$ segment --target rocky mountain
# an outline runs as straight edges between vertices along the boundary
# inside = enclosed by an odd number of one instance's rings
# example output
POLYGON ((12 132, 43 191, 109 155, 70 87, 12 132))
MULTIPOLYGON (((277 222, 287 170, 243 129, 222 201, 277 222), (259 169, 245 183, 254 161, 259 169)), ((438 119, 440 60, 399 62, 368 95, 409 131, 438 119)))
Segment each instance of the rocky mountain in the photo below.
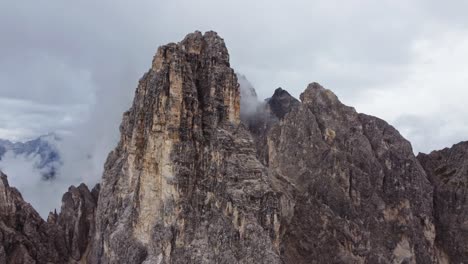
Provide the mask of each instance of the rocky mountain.
POLYGON ((41 136, 35 139, 24 142, 12 142, 8 140, 4 140, 0 139, 0 162, 5 155, 10 154, 15 158, 18 157, 34 162, 34 168, 39 170, 43 180, 53 180, 55 177, 58 169, 62 164, 61 158, 58 150, 55 144, 61 140, 57 135, 53 133, 41 136))
POLYGON ((467 180, 468 146, 463 143, 442 151, 414 156, 410 143, 394 128, 381 119, 356 112, 353 108, 342 104, 334 93, 316 83, 310 83, 298 100, 279 87, 270 98, 263 102, 257 101, 255 91, 244 77, 235 74, 229 63, 229 55, 223 39, 214 32, 196 32, 186 36, 181 42, 168 44, 159 48, 147 73, 140 79, 131 108, 123 116, 120 141, 114 151, 109 154, 101 184, 91 191, 85 186, 73 187, 63 196, 61 213, 51 213, 46 223, 22 199, 19 193, 8 185, 4 176, 0 196, 2 211, 0 222, 0 263, 338 263, 466 263, 467 180), (24 207, 27 213, 17 209, 24 207))
POLYGON ((88 250, 88 246, 94 232, 94 216, 99 189, 99 184, 90 192, 85 184, 81 184, 78 188, 71 186, 68 192, 63 195, 61 213, 50 213, 48 220, 44 221, 29 203, 25 202, 17 189, 9 186, 6 175, 0 172, 0 263, 24 264, 47 263, 79 263, 82 256, 88 250))

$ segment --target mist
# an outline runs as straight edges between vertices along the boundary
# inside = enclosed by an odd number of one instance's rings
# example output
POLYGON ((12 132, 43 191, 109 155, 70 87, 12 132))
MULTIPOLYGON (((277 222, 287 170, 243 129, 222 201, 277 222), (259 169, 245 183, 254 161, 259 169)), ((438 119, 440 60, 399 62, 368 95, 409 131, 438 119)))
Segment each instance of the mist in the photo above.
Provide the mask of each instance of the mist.
POLYGON ((41 161, 39 155, 16 155, 11 151, 7 151, 0 161, 0 168, 8 177, 9 185, 15 187, 20 190, 24 199, 28 202, 40 213, 43 218, 47 217, 49 211, 55 208, 60 208, 62 194, 64 190, 67 190, 69 184, 72 180, 60 177, 52 181, 44 181, 42 177, 43 172, 35 166, 41 161))

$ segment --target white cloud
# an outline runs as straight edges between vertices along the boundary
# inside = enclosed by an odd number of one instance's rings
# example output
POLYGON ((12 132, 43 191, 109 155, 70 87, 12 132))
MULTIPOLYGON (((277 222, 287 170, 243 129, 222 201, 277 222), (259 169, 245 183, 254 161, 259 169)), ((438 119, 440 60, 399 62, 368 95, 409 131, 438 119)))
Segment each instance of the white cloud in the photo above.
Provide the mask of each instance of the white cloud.
POLYGON ((0 96, 0 138, 16 141, 35 138, 40 135, 46 134, 52 131, 58 132, 69 129, 70 127, 81 123, 88 119, 89 113, 88 106, 80 104, 63 105, 57 104, 44 104, 29 100, 2 98, 0 96))
POLYGON ((385 119, 396 126, 412 143, 416 151, 428 152, 432 150, 446 147, 463 140, 468 140, 468 124, 465 120, 468 115, 468 110, 465 106, 465 100, 468 96, 468 31, 454 31, 436 35, 429 35, 424 38, 414 41, 412 48, 412 61, 407 66, 408 75, 397 83, 360 94, 361 96, 353 98, 354 103, 360 111, 374 114, 385 119))

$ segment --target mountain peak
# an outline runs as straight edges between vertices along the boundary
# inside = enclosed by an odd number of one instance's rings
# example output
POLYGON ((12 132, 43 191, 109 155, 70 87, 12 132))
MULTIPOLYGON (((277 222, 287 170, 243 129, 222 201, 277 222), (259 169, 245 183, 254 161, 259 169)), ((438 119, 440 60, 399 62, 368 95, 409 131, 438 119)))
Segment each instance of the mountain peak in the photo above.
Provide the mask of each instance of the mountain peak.
POLYGON ((181 41, 179 45, 181 45, 183 50, 185 50, 188 54, 192 54, 199 55, 203 53, 208 58, 216 59, 220 62, 224 63, 229 67, 229 54, 224 41, 216 32, 212 31, 208 31, 203 34, 199 31, 194 32, 189 34, 181 41))
POLYGON ((299 105, 300 103, 297 99, 292 96, 285 90, 284 90, 280 87, 275 90, 273 96, 268 100, 268 104, 272 113, 281 120, 288 112, 290 112, 292 108, 299 105))
MULTIPOLYGON (((140 82, 137 93, 141 90, 148 90, 148 93, 166 93, 163 95, 172 100, 167 102, 173 106, 174 117, 179 116, 180 111, 186 111, 194 113, 200 111, 203 116, 202 121, 211 123, 205 128, 210 129, 218 123, 226 121, 236 124, 240 122, 240 91, 235 73, 229 66, 229 55, 223 39, 214 32, 208 32, 203 35, 197 31, 186 36, 184 40, 177 44, 172 43, 159 48, 153 60, 152 69, 147 73, 142 81, 157 81, 158 83, 152 84, 140 82), (195 102, 182 102, 186 99, 191 100, 195 98, 195 102), (160 91, 152 91, 155 89, 163 89, 160 91)), ((137 94, 137 98, 144 99, 137 94)))
POLYGON ((300 98, 302 102, 307 104, 309 103, 330 104, 334 104, 339 103, 338 97, 330 90, 325 88, 318 83, 314 82, 309 84, 303 93, 301 93, 300 98))
POLYGON ((201 60, 210 65, 222 65, 228 67, 230 66, 229 59, 229 54, 224 41, 215 31, 209 31, 202 35, 201 31, 196 31, 185 36, 185 37, 180 43, 171 43, 159 47, 153 60, 152 69, 156 71, 159 71, 165 61, 176 61, 179 59, 191 57, 192 60, 201 60))

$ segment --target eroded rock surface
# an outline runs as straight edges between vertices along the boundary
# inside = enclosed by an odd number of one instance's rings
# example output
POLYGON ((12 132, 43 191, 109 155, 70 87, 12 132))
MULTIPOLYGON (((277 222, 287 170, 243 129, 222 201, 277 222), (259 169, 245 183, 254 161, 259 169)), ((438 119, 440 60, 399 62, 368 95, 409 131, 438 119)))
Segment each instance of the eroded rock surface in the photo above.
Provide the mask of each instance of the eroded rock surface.
POLYGON ((95 229, 95 212, 97 205, 97 201, 99 193, 99 185, 95 186, 91 192, 85 184, 81 184, 77 187, 73 186, 69 188, 68 192, 63 195, 60 214, 54 218, 53 222, 59 225, 64 234, 67 247, 69 251, 70 258, 75 261, 85 261, 90 251, 90 242, 94 239, 95 229))
POLYGON ((467 258, 467 194, 468 143, 463 143, 448 149, 414 157, 410 143, 382 119, 358 113, 352 108, 341 103, 335 94, 316 83, 311 83, 297 100, 279 87, 267 101, 259 102, 253 88, 243 76, 235 74, 229 63, 229 55, 223 40, 214 32, 194 32, 179 43, 171 43, 158 49, 150 69, 139 81, 132 107, 124 114, 119 145, 108 156, 101 185, 91 191, 84 185, 73 187, 64 195, 60 214, 51 213, 47 222, 43 221, 30 205, 24 202, 16 189, 9 187, 3 174, 0 183, 0 263, 145 263, 376 263, 464 263, 467 258))
MULTIPOLYGON (((229 64, 229 55, 222 39, 213 32, 195 33, 187 36, 182 42, 159 47, 151 68, 140 81, 132 108, 124 116, 121 128, 122 135, 119 145, 108 158, 98 202, 96 232, 92 253, 88 259, 90 263, 113 263, 119 261, 134 263, 445 263, 447 252, 435 243, 436 233, 434 222, 433 188, 425 172, 413 154, 411 146, 392 126, 377 118, 357 113, 353 108, 343 105, 333 93, 316 83, 310 84, 301 96, 301 103, 279 88, 269 100, 243 112, 238 108, 252 105, 241 101, 237 78, 229 64)), ((250 89, 243 96, 255 97, 255 93, 250 89)))
POLYGON ((246 79, 245 76, 241 76, 240 84, 241 96, 241 119, 251 134, 254 140, 257 153, 257 158, 265 165, 269 164, 267 138, 270 129, 282 119, 288 113, 294 108, 300 105, 299 101, 293 97, 286 91, 281 88, 277 88, 272 96, 263 102, 259 102, 255 90, 246 79))
POLYGON ((267 184, 267 171, 256 158, 254 145, 250 135, 240 124, 240 94, 236 76, 229 66, 229 56, 223 40, 214 32, 201 33, 197 32, 187 36, 182 42, 160 47, 153 61, 152 67, 140 81, 133 105, 125 115, 121 127, 122 136, 118 147, 112 152, 107 160, 98 203, 97 220, 97 236, 89 262, 93 263, 280 263, 276 245, 278 217, 276 195, 267 184))
POLYGON ((414 156, 410 144, 392 127, 381 119, 357 113, 353 108, 343 105, 333 93, 316 83, 311 83, 301 95, 301 105, 293 110, 278 124, 273 127, 268 136, 269 163, 273 178, 277 179, 275 190, 285 193, 294 207, 283 217, 281 249, 285 263, 434 263, 434 243, 432 213, 432 189, 423 170, 414 156))
POLYGON ((43 263, 67 263, 68 259, 68 251, 65 245, 65 239, 62 232, 56 225, 45 222, 30 204, 26 203, 17 189, 9 186, 6 175, 0 172, 0 263, 24 264, 43 263))
POLYGON ((444 249, 446 254, 441 255, 441 259, 445 259, 446 263, 466 263, 468 260, 468 142, 462 142, 451 147, 438 151, 434 151, 429 154, 419 154, 418 158, 425 170, 434 187, 434 206, 436 229, 436 242, 439 247, 444 249))

